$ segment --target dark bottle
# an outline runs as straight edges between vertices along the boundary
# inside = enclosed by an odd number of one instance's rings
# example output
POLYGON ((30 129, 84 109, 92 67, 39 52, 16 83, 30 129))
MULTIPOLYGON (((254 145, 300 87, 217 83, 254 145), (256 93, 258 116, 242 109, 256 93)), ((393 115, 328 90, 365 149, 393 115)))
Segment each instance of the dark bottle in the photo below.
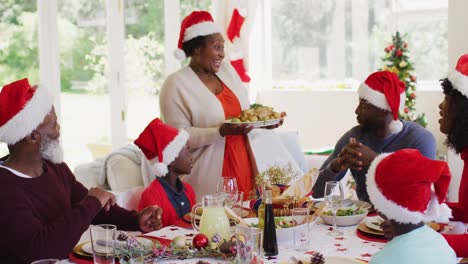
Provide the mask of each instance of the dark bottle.
POLYGON ((278 247, 276 235, 276 230, 275 225, 273 208, 272 201, 272 194, 270 188, 265 188, 263 194, 263 198, 265 201, 265 216, 264 221, 263 244, 263 248, 266 256, 274 256, 278 255, 278 247))

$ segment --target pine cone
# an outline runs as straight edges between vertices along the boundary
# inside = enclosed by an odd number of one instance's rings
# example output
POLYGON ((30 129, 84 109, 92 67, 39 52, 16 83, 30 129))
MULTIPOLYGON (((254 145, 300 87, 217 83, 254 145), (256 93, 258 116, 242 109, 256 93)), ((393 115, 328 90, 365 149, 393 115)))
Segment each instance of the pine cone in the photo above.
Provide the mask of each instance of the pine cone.
POLYGON ((319 252, 314 252, 312 255, 311 260, 310 258, 310 263, 313 264, 325 264, 325 260, 323 255, 319 252))
POLYGON ((232 246, 236 247, 236 242, 234 241, 224 241, 219 247, 219 249, 222 253, 227 254, 233 253, 231 251, 232 246))

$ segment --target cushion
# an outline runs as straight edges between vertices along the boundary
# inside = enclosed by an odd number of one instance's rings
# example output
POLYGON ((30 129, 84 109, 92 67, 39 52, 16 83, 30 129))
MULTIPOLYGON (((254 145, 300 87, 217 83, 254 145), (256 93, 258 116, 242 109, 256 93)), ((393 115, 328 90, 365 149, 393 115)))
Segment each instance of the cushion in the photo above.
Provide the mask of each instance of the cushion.
POLYGON ((142 174, 140 166, 130 159, 120 154, 116 154, 108 159, 107 166, 107 181, 111 190, 118 192, 125 191, 132 189, 136 187, 143 186, 142 174))

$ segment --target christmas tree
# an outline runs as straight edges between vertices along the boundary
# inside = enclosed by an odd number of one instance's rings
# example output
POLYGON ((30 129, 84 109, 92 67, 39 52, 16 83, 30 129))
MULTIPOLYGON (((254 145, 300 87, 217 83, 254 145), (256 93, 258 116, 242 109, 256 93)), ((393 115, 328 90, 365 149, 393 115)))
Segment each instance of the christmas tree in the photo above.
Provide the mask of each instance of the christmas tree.
POLYGON ((417 79, 416 76, 411 73, 414 69, 413 65, 410 61, 408 54, 408 44, 402 38, 398 30, 392 38, 392 42, 389 46, 385 47, 385 57, 382 59, 384 63, 382 70, 387 70, 396 73, 401 81, 405 82, 406 88, 406 99, 403 111, 400 111, 400 118, 404 120, 414 121, 426 128, 427 120, 424 113, 420 115, 416 116, 415 110, 416 98, 416 83, 417 79))

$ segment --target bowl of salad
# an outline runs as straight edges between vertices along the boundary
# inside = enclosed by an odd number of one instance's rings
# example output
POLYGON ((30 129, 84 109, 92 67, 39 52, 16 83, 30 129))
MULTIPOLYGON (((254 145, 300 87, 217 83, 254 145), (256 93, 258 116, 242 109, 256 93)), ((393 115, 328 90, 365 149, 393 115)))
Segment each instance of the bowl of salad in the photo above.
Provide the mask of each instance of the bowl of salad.
MULTIPOLYGON (((366 217, 368 213, 368 209, 362 209, 356 210, 358 209, 351 207, 353 208, 341 208, 337 210, 336 215, 336 225, 339 226, 350 226, 359 224, 366 217)), ((333 215, 332 211, 328 210, 330 211, 326 211, 320 216, 324 223, 329 225, 333 225, 333 215)))

